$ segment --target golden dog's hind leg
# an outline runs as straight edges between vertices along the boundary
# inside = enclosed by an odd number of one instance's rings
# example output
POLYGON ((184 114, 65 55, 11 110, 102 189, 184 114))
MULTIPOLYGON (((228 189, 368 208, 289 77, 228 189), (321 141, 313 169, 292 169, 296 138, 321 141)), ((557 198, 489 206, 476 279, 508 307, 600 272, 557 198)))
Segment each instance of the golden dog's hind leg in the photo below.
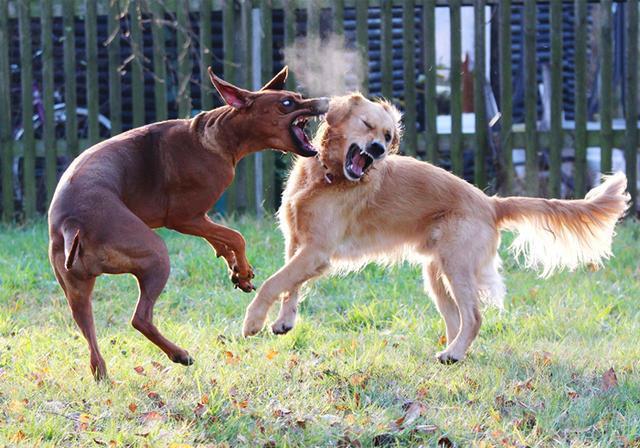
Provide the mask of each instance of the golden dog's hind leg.
POLYGON ((259 289, 255 298, 247 308, 242 332, 245 337, 257 334, 263 327, 269 310, 280 294, 298 289, 304 282, 322 273, 328 265, 329 257, 322 250, 315 247, 308 246, 303 248, 284 266, 267 280, 259 289))
POLYGON ((445 322, 447 343, 450 345, 458 334, 460 327, 460 313, 456 303, 449 293, 443 281, 442 274, 438 265, 434 262, 428 262, 423 267, 423 275, 425 286, 428 292, 445 322))
POLYGON ((463 359, 468 348, 476 337, 480 329, 482 318, 479 309, 479 293, 475 276, 472 269, 465 269, 460 266, 456 267, 445 273, 449 282, 450 288, 459 310, 461 324, 459 332, 453 341, 449 341, 446 349, 436 355, 438 360, 443 363, 454 363, 463 359))
POLYGON ((282 296, 280 311, 276 320, 271 327, 273 333, 279 335, 287 333, 294 327, 297 315, 298 306, 300 291, 300 286, 288 292, 285 292, 282 296))

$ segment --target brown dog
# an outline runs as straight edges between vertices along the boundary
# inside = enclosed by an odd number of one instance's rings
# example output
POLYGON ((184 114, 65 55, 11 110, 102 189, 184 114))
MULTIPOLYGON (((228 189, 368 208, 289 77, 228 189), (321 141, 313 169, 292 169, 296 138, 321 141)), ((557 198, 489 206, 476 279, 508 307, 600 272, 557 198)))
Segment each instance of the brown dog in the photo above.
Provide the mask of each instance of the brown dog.
POLYGON ((425 285, 445 321, 448 346, 437 358, 447 363, 461 360, 480 329, 479 300, 502 306, 505 288, 498 270, 500 263, 497 253, 501 229, 511 229, 519 233, 513 246, 525 256, 528 266, 541 266, 543 277, 562 266, 571 269, 586 263, 598 264, 611 253, 611 242, 615 224, 627 208, 626 177, 620 172, 588 193, 585 199, 572 201, 514 197, 508 198, 489 197, 475 187, 444 170, 412 158, 389 154, 397 151, 400 134, 400 113, 388 103, 372 103, 358 94, 334 99, 317 138, 321 163, 313 159, 298 159, 287 183, 280 212, 281 227, 286 241, 286 264, 263 284, 247 310, 243 331, 245 336, 255 335, 263 327, 270 306, 280 297, 282 301, 280 313, 271 330, 279 335, 292 329, 295 321, 300 288, 305 282, 330 270, 342 272, 356 270, 372 260, 387 264, 403 260, 422 264, 425 285))
POLYGON ((258 92, 251 92, 236 87, 218 78, 209 70, 211 81, 228 105, 198 115, 192 119, 163 121, 131 130, 88 149, 72 163, 59 182, 49 211, 50 259, 56 276, 66 295, 75 320, 89 344, 91 370, 97 379, 106 377, 106 367, 97 344, 92 312, 91 296, 96 277, 104 273, 114 274, 131 273, 138 279, 140 293, 131 324, 168 355, 172 361, 186 365, 194 363, 187 351, 167 340, 152 323, 153 306, 168 278, 170 265, 166 245, 151 228, 166 227, 181 233, 203 237, 228 264, 234 284, 246 292, 253 290, 252 269, 245 256, 245 241, 238 232, 212 222, 206 214, 232 181, 236 164, 242 157, 268 147, 308 157, 317 153, 304 134, 307 119, 327 112, 328 99, 303 99, 299 94, 282 90, 288 73, 286 67, 258 92))

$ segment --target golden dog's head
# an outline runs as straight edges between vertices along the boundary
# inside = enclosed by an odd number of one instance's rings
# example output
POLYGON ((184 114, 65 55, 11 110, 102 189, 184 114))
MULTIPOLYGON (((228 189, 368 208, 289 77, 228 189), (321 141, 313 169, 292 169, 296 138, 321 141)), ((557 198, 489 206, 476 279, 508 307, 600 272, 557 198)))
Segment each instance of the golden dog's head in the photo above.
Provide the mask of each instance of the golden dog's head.
POLYGON ((390 153, 398 152, 402 132, 401 121, 401 113, 392 105, 384 100, 378 101, 370 101, 357 92, 350 95, 339 97, 334 97, 331 101, 326 118, 326 123, 322 138, 321 148, 324 153, 320 155, 326 165, 336 168, 341 167, 345 177, 351 181, 359 181, 367 172, 373 166, 390 153))

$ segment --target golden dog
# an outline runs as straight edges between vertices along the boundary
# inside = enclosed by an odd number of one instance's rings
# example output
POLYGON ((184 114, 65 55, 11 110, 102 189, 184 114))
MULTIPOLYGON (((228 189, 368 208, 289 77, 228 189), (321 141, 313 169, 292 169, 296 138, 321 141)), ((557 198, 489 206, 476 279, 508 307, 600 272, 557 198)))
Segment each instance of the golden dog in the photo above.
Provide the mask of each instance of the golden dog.
POLYGON ((506 288, 499 273, 500 261, 497 253, 501 229, 509 229, 518 233, 513 245, 516 253, 522 254, 528 267, 540 267, 544 277, 561 268, 574 269, 580 265, 600 263, 611 255, 611 243, 615 225, 628 206, 625 176, 621 173, 611 176, 601 185, 591 190, 583 200, 554 200, 520 197, 489 197, 477 188, 444 170, 412 158, 396 155, 401 133, 399 112, 387 102, 374 103, 357 94, 333 99, 326 118, 316 137, 320 163, 314 159, 298 159, 290 175, 279 214, 286 243, 286 264, 264 283, 247 309, 243 331, 244 336, 254 335, 263 328, 269 308, 278 298, 282 299, 280 314, 271 328, 275 334, 287 333, 294 325, 300 288, 305 282, 328 271, 341 272, 356 270, 373 261, 389 263, 405 260, 422 264, 425 284, 446 324, 447 348, 436 356, 443 363, 461 361, 481 326, 480 301, 502 306, 506 288))

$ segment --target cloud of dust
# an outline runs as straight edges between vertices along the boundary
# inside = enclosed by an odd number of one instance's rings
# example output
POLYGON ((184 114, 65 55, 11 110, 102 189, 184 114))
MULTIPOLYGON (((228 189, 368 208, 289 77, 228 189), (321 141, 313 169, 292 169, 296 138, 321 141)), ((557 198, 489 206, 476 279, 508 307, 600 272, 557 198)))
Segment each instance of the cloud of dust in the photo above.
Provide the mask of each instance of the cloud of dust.
POLYGON ((291 45, 284 49, 284 56, 285 62, 295 77, 299 89, 311 96, 322 96, 339 95, 359 89, 363 75, 363 65, 361 56, 355 48, 347 48, 343 37, 333 35, 326 39, 314 38, 299 38, 291 45))

